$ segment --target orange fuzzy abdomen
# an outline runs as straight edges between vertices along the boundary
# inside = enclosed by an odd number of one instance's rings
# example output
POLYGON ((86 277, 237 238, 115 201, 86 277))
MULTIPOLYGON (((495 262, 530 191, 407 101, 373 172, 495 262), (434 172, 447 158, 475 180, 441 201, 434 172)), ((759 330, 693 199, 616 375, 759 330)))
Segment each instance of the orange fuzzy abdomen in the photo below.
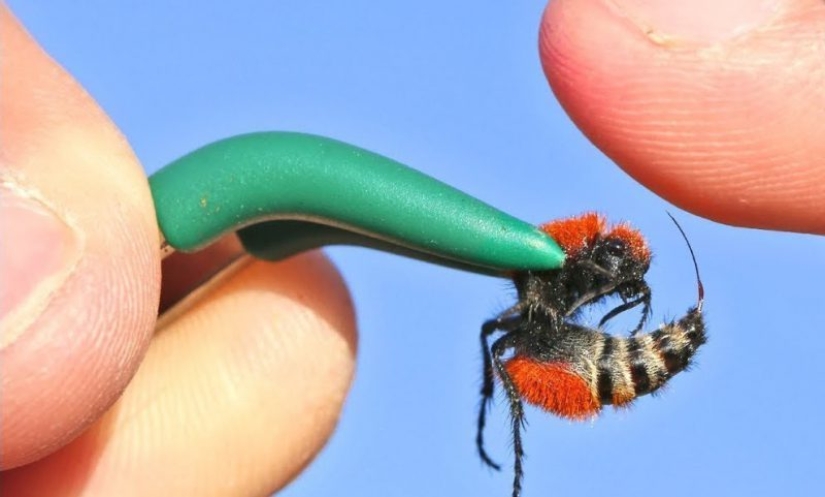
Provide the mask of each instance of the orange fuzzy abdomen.
POLYGON ((569 369, 566 364, 557 362, 539 362, 523 356, 517 356, 507 362, 505 367, 522 398, 529 403, 537 406, 561 417, 576 420, 582 420, 595 416, 600 411, 601 405, 588 383, 580 376, 569 369))

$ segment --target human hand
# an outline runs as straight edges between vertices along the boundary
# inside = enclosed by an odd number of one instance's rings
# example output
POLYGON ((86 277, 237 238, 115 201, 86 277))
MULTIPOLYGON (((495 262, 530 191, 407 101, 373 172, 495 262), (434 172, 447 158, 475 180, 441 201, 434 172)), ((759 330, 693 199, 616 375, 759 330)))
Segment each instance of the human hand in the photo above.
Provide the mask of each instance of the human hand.
MULTIPOLYGON (((83 236, 79 252, 36 249, 41 245, 23 242, 24 237, 57 236, 33 223, 7 224, 9 209, 21 209, 2 189, 3 233, 16 233, 14 248, 3 235, 2 260, 21 256, 12 267, 0 266, 3 349, 0 354, 3 381, 0 405, 3 468, 40 461, 2 474, 3 494, 51 494, 61 480, 87 493, 146 494, 158 489, 200 494, 264 493, 288 480, 323 442, 332 426, 351 374, 354 345, 350 305, 335 272, 317 255, 278 265, 251 263, 235 272, 153 337, 160 278, 157 256, 157 231, 144 175, 119 134, 79 87, 14 26, 9 13, 3 11, 0 92, 1 178, 38 193, 53 207, 68 215, 83 236), (70 276, 53 286, 37 287, 22 304, 32 263, 44 273, 58 271, 64 255, 76 264, 70 276), (147 359, 121 401, 98 422, 92 423, 118 396, 148 348, 147 359), (59 452, 46 456, 91 425, 91 429, 59 452), (38 310, 37 298, 49 304, 38 310)), ((632 175, 676 204, 725 223, 822 233, 823 165, 822 108, 823 3, 812 0, 782 7, 766 22, 751 2, 707 3, 706 18, 655 23, 637 7, 631 18, 597 0, 557 0, 547 9, 542 30, 542 58, 551 84, 572 117, 588 136, 632 175), (720 34, 734 26, 760 26, 731 38, 720 34)), ((197 260, 180 260, 164 274, 163 291, 238 253, 230 242, 197 260)), ((669 9, 684 9, 679 15, 703 13, 702 5, 667 2, 656 19, 672 19, 669 9)))
POLYGON ((573 120, 595 144, 634 178, 676 205, 717 221, 741 226, 825 234, 825 91, 825 73, 822 62, 825 58, 825 4, 820 0, 714 0, 686 2, 639 0, 557 0, 550 3, 543 17, 540 45, 542 62, 551 87, 573 120))
MULTIPOLYGON (((2 221, 0 307, 2 394, 0 399, 1 493, 5 495, 267 495, 292 479, 322 447, 332 431, 352 376, 356 343, 353 313, 345 286, 331 264, 320 254, 309 254, 276 264, 240 259, 226 275, 212 282, 158 324, 157 313, 161 282, 158 232, 146 177, 121 134, 85 92, 24 31, 4 5, 0 7, 0 217, 2 221)), ((240 246, 228 239, 200 255, 178 257, 163 266, 163 300, 174 299, 206 275, 241 254, 240 246)))

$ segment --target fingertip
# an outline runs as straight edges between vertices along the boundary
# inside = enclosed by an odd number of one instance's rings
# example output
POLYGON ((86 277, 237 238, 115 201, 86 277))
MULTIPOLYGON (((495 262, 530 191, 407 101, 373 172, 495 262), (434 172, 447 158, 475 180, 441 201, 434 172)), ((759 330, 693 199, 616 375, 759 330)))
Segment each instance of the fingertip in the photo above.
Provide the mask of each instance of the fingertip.
POLYGON ((159 290, 159 245, 151 198, 142 169, 117 129, 78 84, 36 44, 4 5, 0 5, 0 137, 0 174, 4 229, 13 228, 15 238, 2 237, 2 266, 16 270, 2 273, 4 293, 13 297, 2 308, 0 365, 3 380, 0 410, 1 468, 23 465, 51 453, 77 436, 113 403, 131 378, 149 341, 154 326, 159 290))
POLYGON ((287 484, 309 463, 325 444, 335 427, 354 372, 357 336, 352 304, 344 282, 332 264, 318 252, 275 263, 242 259, 178 304, 164 319, 139 371, 119 402, 91 429, 62 450, 38 462, 6 473, 4 485, 11 495, 49 495, 76 488, 76 495, 268 495, 287 484))
POLYGON ((820 109, 825 108, 825 95, 818 90, 825 82, 825 74, 819 68, 825 49, 819 42, 825 23, 825 3, 762 0, 742 10, 740 0, 714 1, 714 8, 665 2, 641 2, 634 0, 557 0, 549 4, 543 17, 540 41, 542 64, 552 89, 575 123, 601 150, 638 181, 676 205, 724 223, 772 229, 825 233, 825 217, 821 215, 825 194, 825 168, 820 159, 825 151, 825 138, 820 109))
MULTIPOLYGON (((120 417, 131 421, 111 442, 120 454, 136 455, 128 464, 136 483, 147 467, 157 468, 156 486, 144 488, 144 494, 165 493, 179 482, 186 482, 177 493, 193 495, 269 495, 294 479, 314 458, 333 433, 354 375, 357 351, 357 328, 353 303, 339 270, 318 250, 275 263, 246 258, 238 262, 187 301, 170 310, 170 320, 165 319, 142 368, 125 396, 120 417), (179 458, 189 458, 191 464, 186 472, 166 472, 179 458), (226 451, 238 455, 229 465, 221 455, 226 451), (139 434, 154 431, 155 438, 148 443, 139 434), (162 413, 153 420, 143 414, 149 410, 162 413), (225 481, 242 481, 233 489, 226 488, 225 481), (200 447, 198 457, 191 454, 194 446, 200 447)), ((115 456, 96 469, 103 475, 111 463, 122 467, 115 456)), ((115 493, 122 481, 111 481, 108 493, 115 493)))

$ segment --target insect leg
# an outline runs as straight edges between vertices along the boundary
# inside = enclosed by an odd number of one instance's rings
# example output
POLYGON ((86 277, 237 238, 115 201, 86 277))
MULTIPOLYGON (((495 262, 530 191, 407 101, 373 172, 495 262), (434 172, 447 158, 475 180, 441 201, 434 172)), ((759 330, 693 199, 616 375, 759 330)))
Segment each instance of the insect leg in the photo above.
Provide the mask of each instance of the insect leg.
POLYGON ((612 292, 617 288, 617 284, 611 282, 581 295, 567 310, 564 317, 568 317, 575 313, 579 308, 612 292))
POLYGON ((631 332, 631 336, 639 332, 650 317, 651 311, 651 290, 645 283, 641 290, 639 298, 623 303, 610 311, 599 321, 598 328, 602 328, 605 323, 616 316, 643 303, 642 315, 636 328, 631 332))
POLYGON ((488 341, 489 336, 498 331, 510 332, 518 327, 521 323, 521 305, 516 305, 501 314, 496 318, 485 322, 482 326, 480 335, 483 361, 483 382, 481 392, 481 401, 478 414, 476 443, 478 452, 483 462, 498 471, 501 467, 491 459, 484 449, 483 433, 486 422, 486 415, 494 394, 494 375, 491 356, 488 341))
POLYGON ((514 460, 514 477, 512 497, 519 497, 521 492, 521 485, 523 477, 523 470, 522 463, 524 454, 521 436, 521 430, 525 422, 523 404, 518 390, 504 366, 501 359, 507 349, 511 348, 518 337, 519 332, 513 332, 502 337, 495 342, 492 347, 492 358, 493 364, 503 384, 510 406, 513 436, 514 460))

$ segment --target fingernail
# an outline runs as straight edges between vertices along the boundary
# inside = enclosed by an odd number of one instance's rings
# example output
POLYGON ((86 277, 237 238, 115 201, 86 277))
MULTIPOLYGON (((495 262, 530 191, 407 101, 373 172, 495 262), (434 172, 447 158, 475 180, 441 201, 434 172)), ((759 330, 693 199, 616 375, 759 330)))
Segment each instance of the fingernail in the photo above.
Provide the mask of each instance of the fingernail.
POLYGON ((79 260, 81 246, 79 237, 69 224, 37 197, 8 182, 0 182, 0 348, 4 348, 15 341, 44 310, 53 295, 71 273, 79 260))
POLYGON ((662 0, 611 0, 629 19, 642 28, 647 36, 660 43, 685 41, 711 44, 729 39, 751 31, 757 27, 765 25, 780 12, 780 0, 700 0, 684 1, 662 0))

